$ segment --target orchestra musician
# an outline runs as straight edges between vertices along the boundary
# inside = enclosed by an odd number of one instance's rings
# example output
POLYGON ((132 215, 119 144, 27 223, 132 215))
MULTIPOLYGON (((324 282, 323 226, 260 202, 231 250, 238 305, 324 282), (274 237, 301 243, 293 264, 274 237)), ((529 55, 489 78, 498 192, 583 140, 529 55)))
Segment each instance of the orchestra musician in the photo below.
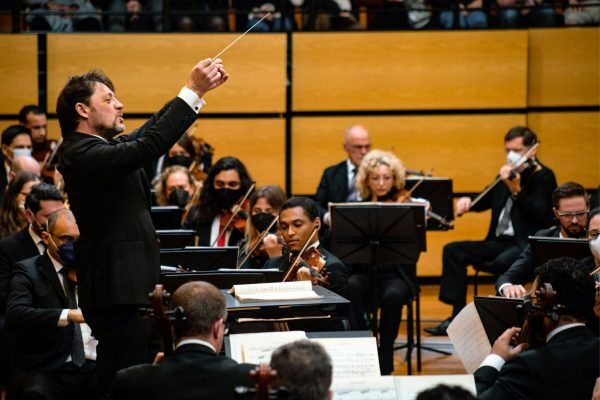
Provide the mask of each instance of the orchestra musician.
POLYGON ((456 203, 456 211, 458 215, 471 211, 478 212, 491 209, 491 223, 485 240, 455 242, 447 244, 443 250, 442 262, 443 268, 439 296, 439 300, 453 306, 452 315, 437 326, 425 328, 425 331, 433 335, 446 335, 446 329, 452 320, 466 304, 467 280, 467 268, 469 264, 499 276, 506 271, 528 244, 528 236, 552 225, 552 213, 551 194, 557 185, 554 173, 538 161, 533 151, 529 160, 516 169, 513 165, 518 162, 538 141, 536 134, 530 128, 517 126, 509 130, 504 139, 507 163, 500 168, 499 175, 501 182, 492 188, 476 203, 469 197, 462 197, 456 203))
POLYGON ((176 206, 182 208, 186 207, 192 199, 200 183, 195 181, 192 175, 186 167, 179 165, 174 165, 166 168, 162 174, 155 187, 157 204, 160 206, 176 206))
MULTIPOLYGON (((374 284, 372 266, 354 263, 351 267, 348 286, 348 297, 351 302, 351 316, 350 321, 352 328, 360 330, 368 329, 365 317, 371 310, 367 308, 373 295, 378 296, 377 303, 381 310, 379 332, 380 330, 379 353, 381 372, 385 375, 391 374, 393 370, 393 350, 394 342, 398 334, 403 305, 408 303, 416 292, 416 264, 400 264, 379 266, 377 272, 377 283, 378 293, 373 293, 374 284)), ((362 201, 387 202, 426 202, 422 199, 413 199, 405 188, 405 169, 401 161, 393 153, 379 150, 372 150, 364 158, 358 171, 357 186, 362 201)))
POLYGON ((272 257, 282 256, 283 252, 283 244, 282 240, 277 233, 277 224, 275 223, 267 234, 263 235, 279 214, 280 209, 287 199, 285 193, 282 188, 276 185, 268 185, 258 188, 250 200, 249 206, 250 216, 246 224, 246 237, 240 244, 240 261, 246 260, 239 268, 262 268, 268 259, 272 257), (248 252, 255 248, 255 250, 248 256, 248 252), (261 243, 256 243, 262 238, 261 243))
POLYGON ((199 236, 199 245, 220 247, 229 246, 237 246, 244 237, 247 215, 247 204, 242 205, 243 210, 234 216, 232 212, 252 186, 252 180, 244 164, 238 159, 234 157, 225 157, 218 160, 210 170, 202 185, 198 203, 193 206, 183 224, 184 229, 195 229, 199 236), (231 221, 230 226, 226 226, 231 221))
MULTIPOLYGON (((527 344, 512 345, 512 339, 522 330, 516 327, 506 330, 494 343, 491 354, 487 356, 475 373, 475 377, 478 399, 487 400, 538 399, 590 399, 596 379, 600 374, 600 340, 584 325, 594 306, 594 282, 587 269, 574 259, 566 258, 551 259, 537 269, 532 293, 536 293, 537 289, 548 283, 556 293, 554 308, 545 311, 539 333, 546 340, 541 346, 526 350, 527 344)), ((539 301, 537 296, 533 298, 534 304, 539 301)))
MULTIPOLYGON (((264 268, 275 268, 281 271, 288 271, 298 256, 303 256, 299 252, 305 247, 305 253, 316 250, 320 253, 319 257, 324 261, 324 266, 320 272, 322 276, 328 276, 328 289, 344 296, 347 285, 347 271, 345 265, 334 255, 321 246, 317 235, 313 233, 320 228, 321 223, 317 206, 313 200, 305 197, 294 197, 287 200, 281 208, 279 215, 279 231, 290 254, 270 258, 265 264, 264 268)), ((302 275, 299 270, 298 275, 302 275)))
POLYGON ((27 105, 22 107, 18 115, 19 123, 30 130, 32 142, 32 152, 31 156, 35 158, 40 163, 44 163, 46 158, 52 151, 57 142, 47 138, 47 116, 37 105, 27 105))

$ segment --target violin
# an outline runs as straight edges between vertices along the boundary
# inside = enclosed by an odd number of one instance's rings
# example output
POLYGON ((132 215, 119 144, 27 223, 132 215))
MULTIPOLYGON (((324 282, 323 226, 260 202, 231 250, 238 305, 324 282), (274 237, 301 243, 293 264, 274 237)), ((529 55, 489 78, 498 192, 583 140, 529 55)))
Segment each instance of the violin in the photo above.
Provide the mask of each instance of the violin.
POLYGON ((330 273, 323 274, 326 262, 319 251, 315 248, 307 249, 312 239, 318 230, 318 227, 315 227, 296 258, 288 270, 283 279, 284 282, 303 280, 308 280, 310 279, 313 284, 328 287, 330 286, 330 273))
MULTIPOLYGON (((248 250, 246 255, 244 259, 236 266, 236 269, 239 269, 251 256, 258 257, 262 251, 261 251, 259 246, 263 243, 263 241, 270 232, 273 226, 277 223, 279 219, 279 215, 277 215, 265 230, 261 234, 252 247, 248 250)), ((278 235, 278 241, 282 239, 278 235)))
POLYGON ((253 183, 240 201, 231 209, 221 214, 220 225, 224 227, 216 239, 211 245, 211 247, 215 247, 223 235, 232 228, 241 232, 245 232, 246 221, 248 217, 249 201, 249 197, 257 184, 253 183))
POLYGON ((239 386, 235 388, 236 398, 243 399, 266 400, 274 400, 282 398, 286 398, 287 391, 283 388, 271 389, 270 385, 277 376, 277 372, 271 368, 269 364, 265 363, 261 363, 252 370, 250 372, 250 376, 256 383, 255 388, 250 388, 243 386, 239 386))
POLYGON ((62 143, 62 137, 57 142, 49 141, 47 148, 41 152, 46 154, 43 157, 43 161, 41 164, 41 175, 44 181, 52 184, 56 183, 54 181, 56 169, 57 161, 58 163, 57 154, 59 149, 62 143))
POLYGON ((544 319, 548 316, 554 322, 558 321, 560 312, 565 307, 556 303, 556 297, 557 293, 549 283, 544 283, 539 286, 535 293, 535 297, 530 296, 525 298, 523 303, 516 308, 524 313, 524 322, 515 344, 527 343, 531 347, 537 347, 545 343, 546 338, 545 335, 544 319))

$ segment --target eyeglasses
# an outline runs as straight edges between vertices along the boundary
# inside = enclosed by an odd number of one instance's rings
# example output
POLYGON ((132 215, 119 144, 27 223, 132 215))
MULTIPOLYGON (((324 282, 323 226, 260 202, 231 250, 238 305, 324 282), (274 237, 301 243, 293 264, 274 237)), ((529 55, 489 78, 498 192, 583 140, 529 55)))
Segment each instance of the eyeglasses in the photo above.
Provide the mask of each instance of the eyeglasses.
POLYGON ((557 212, 557 214, 561 219, 566 220, 572 220, 574 216, 575 217, 579 220, 583 220, 588 217, 587 216, 589 211, 587 210, 581 210, 583 211, 569 212, 560 213, 562 212, 557 212))
POLYGON ((600 234, 600 231, 593 230, 595 231, 589 231, 588 234, 588 238, 591 240, 596 240, 600 234))
POLYGON ((349 145, 349 147, 353 150, 363 150, 363 149, 368 151, 371 149, 371 145, 369 144, 367 145, 349 145))

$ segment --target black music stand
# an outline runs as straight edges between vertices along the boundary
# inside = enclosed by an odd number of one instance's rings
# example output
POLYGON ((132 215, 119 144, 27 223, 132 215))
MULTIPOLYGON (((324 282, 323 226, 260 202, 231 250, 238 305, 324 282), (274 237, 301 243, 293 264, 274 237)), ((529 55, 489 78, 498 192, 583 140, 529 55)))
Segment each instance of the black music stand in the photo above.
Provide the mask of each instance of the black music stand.
POLYGON ((493 296, 485 297, 477 295, 474 299, 475 306, 489 341, 493 345, 496 339, 507 329, 511 327, 522 327, 525 316, 521 307, 524 303, 523 299, 508 298, 493 296))
MULTIPOLYGON (((442 217, 447 221, 451 223, 454 219, 453 190, 453 184, 452 179, 439 177, 426 177, 412 193, 412 197, 419 198, 423 198, 428 200, 431 206, 431 212, 432 212, 442 217)), ((453 229, 453 226, 445 226, 433 218, 427 219, 427 230, 432 230, 436 231, 453 229)), ((406 189, 409 190, 422 179, 419 178, 406 178, 406 189)))
POLYGON ((220 289, 231 289, 233 285, 242 284, 251 284, 275 282, 280 282, 283 277, 283 272, 277 270, 271 271, 271 270, 247 272, 243 270, 234 270, 226 272, 218 271, 184 272, 180 273, 174 273, 162 274, 160 278, 161 282, 168 291, 172 293, 183 284, 193 281, 204 281, 212 284, 220 289))
MULTIPOLYGON (((372 325, 374 336, 378 335, 377 313, 378 305, 378 273, 379 267, 388 264, 416 264, 421 252, 426 250, 425 204, 371 203, 333 203, 329 207, 331 218, 331 251, 344 262, 350 264, 358 263, 371 265, 374 299, 374 307, 372 315, 372 325)), ((407 359, 409 374, 412 373, 411 366, 411 358, 414 336, 412 322, 408 324, 407 331, 408 341, 407 346, 407 359)), ((418 297, 418 288, 413 288, 414 295, 418 297)), ((420 339, 417 345, 420 349, 420 339)))
POLYGON ((578 260, 592 256, 589 246, 588 240, 582 239, 561 238, 553 237, 543 237, 529 236, 529 243, 531 248, 534 264, 536 267, 541 265, 551 259, 563 257, 570 257, 578 260))
POLYGON ((164 266, 171 266, 178 267, 189 270, 202 271, 210 270, 215 271, 221 268, 236 268, 238 256, 238 247, 189 247, 181 249, 160 249, 160 264, 164 266))
POLYGON ((176 206, 158 206, 156 207, 151 207, 151 218, 155 229, 159 230, 160 229, 166 230, 167 229, 180 229, 181 227, 183 213, 183 209, 176 206))
POLYGON ((195 245, 195 230, 174 229, 172 230, 157 230, 156 232, 158 236, 159 242, 159 246, 161 249, 174 248, 183 248, 195 245))

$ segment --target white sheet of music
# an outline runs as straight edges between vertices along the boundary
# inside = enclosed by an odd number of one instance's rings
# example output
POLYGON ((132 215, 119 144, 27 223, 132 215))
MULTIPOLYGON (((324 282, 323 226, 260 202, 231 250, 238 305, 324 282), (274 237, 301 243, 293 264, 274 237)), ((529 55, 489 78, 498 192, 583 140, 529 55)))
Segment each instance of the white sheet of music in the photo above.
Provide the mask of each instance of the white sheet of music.
POLYGON ((418 394, 422 391, 426 389, 432 388, 440 384, 444 384, 452 386, 460 386, 469 391, 476 397, 476 391, 474 377, 474 375, 450 375, 396 376, 394 378, 396 383, 397 397, 398 400, 415 400, 418 394))
POLYGON ((307 339, 306 335, 304 331, 289 331, 287 332, 270 332, 242 334, 233 334, 229 335, 231 354, 231 358, 240 363, 249 363, 258 364, 262 362, 269 363, 272 352, 277 348, 282 345, 298 340, 307 339))
POLYGON ((381 375, 380 371, 376 340, 374 337, 360 337, 358 338, 328 338, 310 339, 321 344, 322 344, 331 358, 333 366, 333 381, 342 378, 359 378, 378 377, 381 375))
POLYGON ((292 282, 281 282, 254 284, 234 285, 232 291, 237 299, 241 302, 254 301, 274 301, 293 300, 320 299, 320 296, 313 291, 311 281, 296 281, 292 282))
POLYGON ((492 348, 474 303, 471 302, 461 310, 448 327, 447 332, 457 354, 461 360, 467 372, 471 374, 475 372, 486 356, 490 354, 492 348))

